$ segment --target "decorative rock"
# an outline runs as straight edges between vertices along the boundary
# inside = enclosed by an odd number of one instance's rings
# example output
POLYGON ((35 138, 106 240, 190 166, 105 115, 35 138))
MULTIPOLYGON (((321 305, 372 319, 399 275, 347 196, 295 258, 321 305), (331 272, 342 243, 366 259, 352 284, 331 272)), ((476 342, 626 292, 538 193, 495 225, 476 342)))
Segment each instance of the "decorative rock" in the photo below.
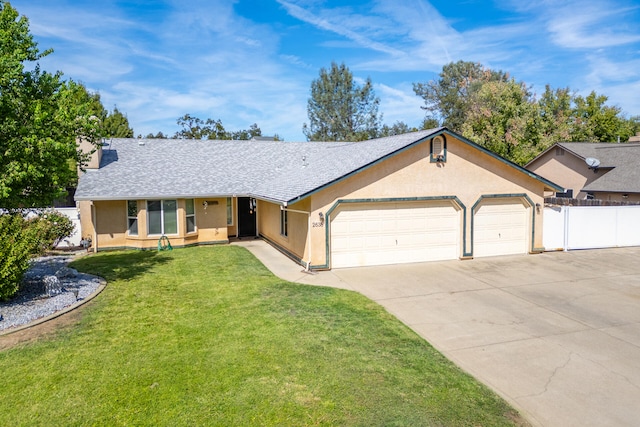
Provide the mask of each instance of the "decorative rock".
POLYGON ((66 267, 61 267, 55 274, 55 275, 59 280, 75 278, 78 274, 78 271, 72 268, 67 267, 65 266, 66 267))
POLYGON ((74 258, 66 256, 50 256, 33 259, 17 294, 12 300, 0 302, 0 312, 2 312, 0 326, 0 331, 23 325, 32 321, 52 314, 88 297, 100 287, 100 279, 94 276, 77 272, 76 276, 61 281, 54 275, 74 258), (60 292, 50 297, 46 291, 46 281, 59 286, 60 292), (58 283, 54 284, 55 279, 58 283))
POLYGON ((58 277, 51 275, 46 275, 43 280, 46 295, 50 297, 57 295, 61 293, 63 289, 62 284, 58 278, 58 277))

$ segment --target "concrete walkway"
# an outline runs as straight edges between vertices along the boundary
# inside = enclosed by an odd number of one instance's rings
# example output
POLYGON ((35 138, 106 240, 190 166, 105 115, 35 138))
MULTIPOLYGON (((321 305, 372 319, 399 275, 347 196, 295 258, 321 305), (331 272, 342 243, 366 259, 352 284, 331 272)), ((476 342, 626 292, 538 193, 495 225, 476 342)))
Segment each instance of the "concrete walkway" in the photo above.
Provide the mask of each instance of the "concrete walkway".
POLYGON ((354 290, 379 303, 462 368, 489 386, 513 405, 535 426, 640 426, 640 248, 626 248, 548 253, 533 255, 347 269, 310 274, 262 240, 240 242, 277 275, 289 281, 354 290))

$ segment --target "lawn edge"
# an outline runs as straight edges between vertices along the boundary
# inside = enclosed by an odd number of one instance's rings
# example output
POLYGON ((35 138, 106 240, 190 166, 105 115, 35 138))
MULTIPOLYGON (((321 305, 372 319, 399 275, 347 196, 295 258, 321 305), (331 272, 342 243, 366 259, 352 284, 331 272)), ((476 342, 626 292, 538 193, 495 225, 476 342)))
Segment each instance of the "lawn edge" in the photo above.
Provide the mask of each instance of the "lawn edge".
POLYGON ((98 276, 90 275, 99 279, 100 283, 97 289, 87 297, 77 301, 73 304, 66 307, 47 316, 32 320, 31 322, 12 328, 10 328, 0 331, 0 337, 9 335, 41 324, 59 317, 76 309, 88 302, 92 300, 106 288, 108 282, 103 278, 98 276))

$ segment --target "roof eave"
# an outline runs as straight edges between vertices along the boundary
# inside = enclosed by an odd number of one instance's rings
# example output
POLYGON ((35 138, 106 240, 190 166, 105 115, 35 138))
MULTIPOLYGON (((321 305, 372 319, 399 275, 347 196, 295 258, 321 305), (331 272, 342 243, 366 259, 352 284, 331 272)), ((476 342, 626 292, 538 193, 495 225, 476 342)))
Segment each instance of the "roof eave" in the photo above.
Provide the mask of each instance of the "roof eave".
POLYGON ((422 137, 392 152, 346 174, 311 190, 286 201, 285 205, 299 202, 326 188, 344 180, 360 172, 376 165, 383 161, 396 155, 416 145, 425 141, 426 139, 434 137, 447 131, 447 127, 441 127, 433 132, 422 137))
POLYGON ((138 200, 155 200, 178 199, 196 199, 236 197, 248 197, 276 204, 281 204, 286 205, 287 201, 266 196, 249 193, 220 193, 218 194, 209 194, 205 195, 199 194, 195 195, 191 194, 167 195, 147 195, 125 196, 78 196, 74 197, 75 201, 115 201, 138 200))

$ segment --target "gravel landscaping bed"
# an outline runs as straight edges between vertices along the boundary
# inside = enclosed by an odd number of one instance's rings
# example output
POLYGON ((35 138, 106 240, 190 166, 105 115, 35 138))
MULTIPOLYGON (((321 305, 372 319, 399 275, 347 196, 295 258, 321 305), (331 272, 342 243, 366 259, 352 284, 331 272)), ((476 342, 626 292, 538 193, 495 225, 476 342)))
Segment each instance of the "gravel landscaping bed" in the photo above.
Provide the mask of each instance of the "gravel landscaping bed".
POLYGON ((80 273, 66 265, 74 259, 70 254, 60 256, 47 256, 34 259, 26 273, 19 291, 12 300, 5 302, 0 302, 0 331, 26 324, 37 319, 48 316, 66 308, 86 298, 95 292, 100 285, 100 279, 94 276, 80 273))

